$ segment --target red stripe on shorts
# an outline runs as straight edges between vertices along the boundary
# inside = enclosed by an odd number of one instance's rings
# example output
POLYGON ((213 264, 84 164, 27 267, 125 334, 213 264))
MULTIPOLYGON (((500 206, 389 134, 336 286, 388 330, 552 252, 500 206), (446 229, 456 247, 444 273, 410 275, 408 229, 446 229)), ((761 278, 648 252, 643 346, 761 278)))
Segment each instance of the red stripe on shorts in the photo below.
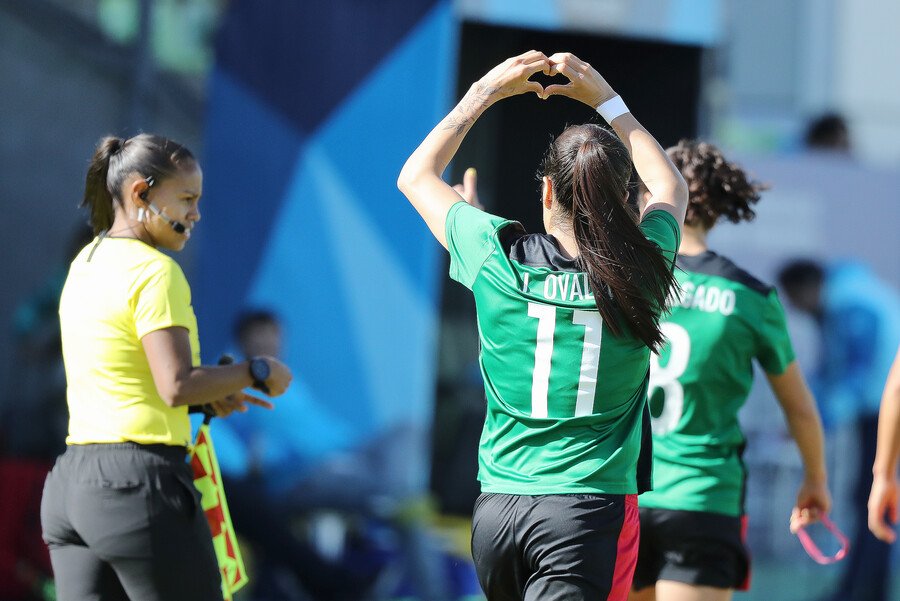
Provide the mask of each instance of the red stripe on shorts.
POLYGON ((630 590, 637 560, 639 541, 639 513, 637 495, 625 495, 625 516, 618 540, 616 561, 611 590, 607 601, 626 601, 630 590))
POLYGON ((745 579, 736 590, 742 591, 746 591, 750 589, 752 570, 752 566, 750 552, 747 543, 747 535, 749 520, 748 515, 744 514, 741 518, 741 542, 746 550, 747 560, 747 571, 745 579))

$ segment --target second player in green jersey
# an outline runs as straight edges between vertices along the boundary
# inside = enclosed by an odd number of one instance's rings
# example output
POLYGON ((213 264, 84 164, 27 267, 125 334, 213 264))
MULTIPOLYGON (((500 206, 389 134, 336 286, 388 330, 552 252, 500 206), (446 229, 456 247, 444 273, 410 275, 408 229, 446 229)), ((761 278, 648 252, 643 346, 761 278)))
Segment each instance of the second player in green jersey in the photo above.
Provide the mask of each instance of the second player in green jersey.
POLYGON ((707 233, 721 217, 736 223, 754 218, 752 205, 759 200, 760 185, 749 180, 738 166, 725 160, 717 148, 707 143, 683 142, 667 151, 689 185, 690 194, 683 237, 677 259, 676 277, 680 286, 669 298, 670 313, 660 325, 668 344, 652 358, 649 392, 653 434, 653 490, 640 496, 641 543, 630 601, 727 601, 734 589, 748 586, 749 559, 744 542, 744 487, 746 471, 741 459, 745 441, 737 416, 751 389, 754 360, 762 367, 783 410, 791 432, 800 449, 805 471, 791 519, 792 530, 812 522, 832 504, 826 484, 822 426, 815 404, 794 356, 781 304, 775 291, 706 246, 707 233))

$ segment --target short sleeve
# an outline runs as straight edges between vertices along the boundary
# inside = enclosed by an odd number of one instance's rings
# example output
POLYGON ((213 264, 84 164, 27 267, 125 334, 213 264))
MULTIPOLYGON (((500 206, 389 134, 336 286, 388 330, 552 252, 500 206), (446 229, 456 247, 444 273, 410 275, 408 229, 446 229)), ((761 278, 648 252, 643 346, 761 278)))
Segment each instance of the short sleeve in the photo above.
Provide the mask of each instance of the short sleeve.
POLYGON ((757 357, 763 369, 768 373, 774 375, 781 375, 795 358, 787 326, 784 310, 778 297, 777 292, 773 289, 767 297, 762 321, 760 325, 758 350, 757 357))
POLYGON ((173 260, 155 262, 146 268, 137 286, 136 293, 133 298, 135 328, 139 339, 150 332, 168 327, 179 326, 191 330, 196 327, 191 302, 189 285, 179 266, 173 260))
POLYGON ((448 212, 445 227, 448 248, 450 255, 450 277, 471 289, 482 267, 495 248, 495 233, 502 227, 512 222, 485 212, 462 201, 453 205, 448 212))
POLYGON ((678 249, 680 245, 680 227, 676 219, 667 210, 656 209, 649 212, 645 215, 640 224, 640 228, 646 237, 658 245, 664 256, 674 264, 678 249))

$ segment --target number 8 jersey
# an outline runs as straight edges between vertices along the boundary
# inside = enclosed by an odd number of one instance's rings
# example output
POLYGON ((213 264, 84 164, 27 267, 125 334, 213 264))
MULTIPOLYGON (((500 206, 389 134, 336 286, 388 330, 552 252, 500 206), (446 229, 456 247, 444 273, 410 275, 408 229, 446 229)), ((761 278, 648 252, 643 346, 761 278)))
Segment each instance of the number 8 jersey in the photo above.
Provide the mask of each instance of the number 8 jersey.
POLYGON ((653 435, 653 491, 639 497, 641 507, 710 512, 734 516, 743 515, 745 471, 741 458, 745 441, 737 419, 750 391, 753 377, 752 361, 756 359, 768 374, 782 374, 794 358, 783 309, 773 288, 760 282, 725 258, 709 250, 695 256, 678 255, 676 274, 681 290, 670 298, 670 314, 665 318, 661 328, 668 341, 659 354, 651 357, 650 401, 653 435))
MULTIPOLYGON (((587 276, 579 270, 577 261, 561 254, 552 235, 526 234, 520 224, 488 214, 460 201, 449 210, 445 231, 451 258, 450 276, 473 291, 476 302, 481 349, 479 360, 486 391, 487 411, 479 449, 479 478, 483 492, 536 495, 570 493, 634 494, 649 488, 650 472, 649 414, 646 405, 650 351, 640 340, 626 334, 615 338, 601 320, 587 276)), ((671 260, 679 246, 679 226, 668 212, 657 210, 647 214, 640 228, 671 260)))

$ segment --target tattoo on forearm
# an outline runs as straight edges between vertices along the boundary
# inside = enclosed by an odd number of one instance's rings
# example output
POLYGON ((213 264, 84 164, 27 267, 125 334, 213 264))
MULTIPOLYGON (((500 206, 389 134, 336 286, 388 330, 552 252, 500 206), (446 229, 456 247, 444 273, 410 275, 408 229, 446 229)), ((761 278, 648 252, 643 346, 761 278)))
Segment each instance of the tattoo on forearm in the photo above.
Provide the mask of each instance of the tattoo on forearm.
POLYGON ((451 114, 446 117, 442 126, 443 130, 455 129, 455 136, 461 136, 474 122, 480 110, 489 105, 490 97, 502 88, 498 86, 489 86, 480 82, 473 91, 467 93, 451 114))

